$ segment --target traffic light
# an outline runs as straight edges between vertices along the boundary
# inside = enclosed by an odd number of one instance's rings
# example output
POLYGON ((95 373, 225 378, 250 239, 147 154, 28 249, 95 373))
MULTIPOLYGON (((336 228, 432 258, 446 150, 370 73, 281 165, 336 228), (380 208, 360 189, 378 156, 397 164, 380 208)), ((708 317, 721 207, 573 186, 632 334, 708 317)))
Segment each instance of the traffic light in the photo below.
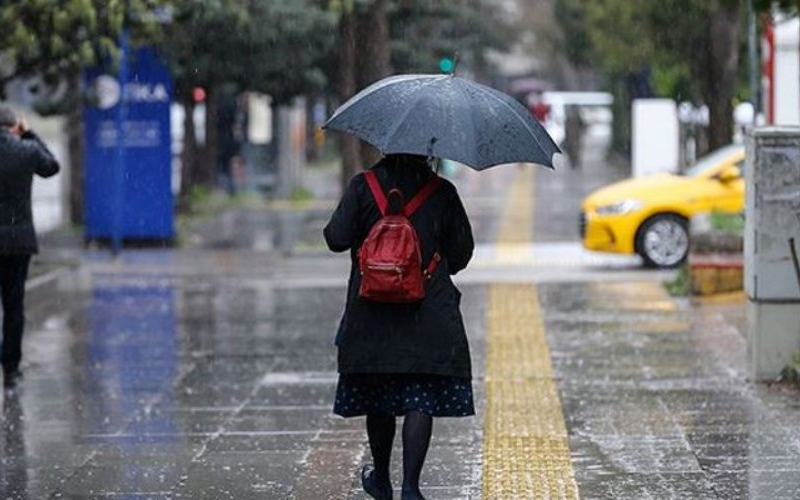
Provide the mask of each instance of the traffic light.
POLYGON ((194 87, 192 90, 192 95, 194 102, 198 103, 203 102, 205 101, 207 94, 206 95, 206 90, 202 87, 194 87))
POLYGON ((448 57, 442 57, 439 62, 439 67, 442 72, 448 74, 452 74, 454 69, 455 64, 454 60, 448 57))

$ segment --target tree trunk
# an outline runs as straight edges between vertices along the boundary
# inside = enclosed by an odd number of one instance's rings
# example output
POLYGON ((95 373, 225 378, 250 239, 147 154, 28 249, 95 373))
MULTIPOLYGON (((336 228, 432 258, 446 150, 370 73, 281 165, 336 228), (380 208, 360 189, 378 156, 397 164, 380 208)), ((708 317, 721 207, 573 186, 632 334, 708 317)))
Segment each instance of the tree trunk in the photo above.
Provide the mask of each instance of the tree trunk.
MULTIPOLYGON (((360 90, 392 73, 390 57, 391 53, 387 7, 387 0, 374 0, 364 11, 359 13, 357 17, 356 38, 355 46, 360 50, 356 58, 357 67, 357 85, 360 90)), ((380 160, 380 153, 372 146, 362 141, 360 148, 360 156, 363 168, 365 168, 380 160)))
POLYGON ((202 156, 196 163, 196 173, 194 178, 197 185, 208 187, 214 187, 216 176, 218 172, 218 112, 221 100, 222 94, 221 90, 218 85, 212 84, 207 89, 205 129, 205 145, 203 149, 202 156))
POLYGON ((619 75, 611 79, 613 83, 612 91, 614 98, 612 106, 613 117, 613 131, 611 148, 613 152, 624 158, 630 158, 631 144, 631 111, 632 101, 629 90, 624 77, 619 75))
POLYGON ((712 3, 709 12, 710 33, 708 51, 709 62, 705 90, 705 99, 709 109, 710 122, 709 127, 709 149, 713 150, 731 142, 733 131, 733 100, 736 88, 739 57, 741 22, 741 9, 740 2, 725 2, 717 1, 712 3))
MULTIPOLYGON (((356 69, 355 38, 356 19, 354 13, 343 13, 339 22, 339 28, 337 90, 338 99, 340 104, 344 102, 356 92, 356 69)), ((344 133, 339 133, 339 145, 342 162, 342 166, 340 182, 343 192, 360 165, 358 140, 354 136, 344 133)))
POLYGON ((69 72, 67 76, 67 120, 65 124, 68 148, 69 168, 69 216, 72 224, 83 224, 84 218, 84 126, 81 91, 81 73, 77 69, 69 72))
POLYGON ((181 92, 181 102, 185 113, 183 123, 183 148, 181 154, 181 181, 179 201, 179 206, 183 207, 192 191, 196 185, 197 152, 198 147, 194 119, 195 104, 192 93, 188 91, 181 92))

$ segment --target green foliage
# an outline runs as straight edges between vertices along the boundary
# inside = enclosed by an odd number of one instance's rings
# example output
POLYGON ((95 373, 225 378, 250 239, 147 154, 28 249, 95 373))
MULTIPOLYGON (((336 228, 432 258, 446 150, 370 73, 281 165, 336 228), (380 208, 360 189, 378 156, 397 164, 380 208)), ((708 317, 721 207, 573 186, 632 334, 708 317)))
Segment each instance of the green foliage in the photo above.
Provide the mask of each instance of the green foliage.
POLYGON ((688 263, 683 263, 678 269, 677 273, 673 279, 665 281, 663 285, 666 290, 671 296, 678 297, 682 297, 689 296, 691 292, 691 278, 688 263))
POLYGON ((731 213, 714 210, 710 214, 710 223, 712 228, 717 231, 737 235, 742 235, 744 231, 744 216, 739 213, 731 213))
POLYGON ((570 61, 578 67, 590 66, 593 59, 594 48, 591 40, 590 27, 584 11, 583 4, 580 0, 564 0, 555 2, 554 11, 554 16, 561 28, 562 35, 555 40, 555 50, 563 54, 570 61))
POLYGON ((706 52, 697 48, 707 46, 709 34, 707 19, 711 12, 705 0, 664 0, 660 2, 631 2, 627 0, 601 0, 594 2, 584 2, 580 0, 563 0, 556 3, 555 14, 563 33, 560 45, 567 57, 578 66, 590 67, 605 75, 616 78, 639 72, 646 68, 651 69, 653 88, 657 94, 690 101, 698 95, 697 81, 699 73, 707 69, 706 52))
POLYGON ((753 0, 754 6, 757 11, 766 12, 771 12, 774 6, 785 12, 789 12, 793 15, 797 15, 798 11, 800 11, 800 0, 753 0))
POLYGON ((796 351, 793 356, 792 361, 781 370, 780 381, 792 384, 796 386, 800 386, 800 351, 796 351))
POLYGON ((249 34, 252 45, 247 55, 245 76, 241 82, 244 87, 270 94, 277 102, 284 102, 296 96, 318 92, 327 87, 328 81, 322 69, 323 62, 330 57, 335 43, 334 31, 336 20, 335 16, 319 8, 312 8, 310 2, 294 0, 262 0, 250 9, 251 22, 249 34))
POLYGON ((156 35, 157 11, 164 3, 160 0, 131 0, 127 2, 102 0, 64 0, 56 3, 46 0, 27 0, 19 2, 3 2, 0 8, 0 24, 5 28, 0 31, 0 57, 5 61, 0 71, 0 85, 4 85, 13 79, 21 77, 42 76, 44 82, 55 86, 63 77, 65 72, 77 70, 117 56, 117 40, 124 24, 130 30, 134 39, 147 38, 156 35))
MULTIPOLYGON (((52 0, 27 0, 23 2, 3 1, 0 5, 0 25, 10 27, 0 31, 0 54, 4 61, 0 74, 0 85, 20 76, 40 75, 55 88, 67 69, 74 71, 118 57, 118 38, 123 25, 130 30, 133 42, 155 43, 171 68, 178 89, 184 91, 196 86, 210 87, 231 84, 241 90, 257 90, 272 95, 276 102, 285 102, 297 95, 318 92, 330 87, 330 76, 336 71, 334 54, 337 19, 341 14, 365 8, 371 0, 62 0, 54 8, 52 0)), ((422 71, 435 73, 439 58, 460 52, 460 64, 479 70, 486 67, 485 48, 505 48, 515 33, 498 16, 497 0, 391 0, 389 4, 392 62, 396 72, 422 71)), ((53 103, 44 103, 42 109, 53 109, 53 103)))
POLYGON ((589 37, 593 50, 593 60, 600 62, 607 73, 635 73, 652 63, 655 54, 654 41, 649 29, 648 8, 642 8, 640 4, 618 0, 586 3, 585 17, 589 27, 589 37))
POLYGON ((172 2, 173 13, 171 22, 164 26, 165 35, 159 47, 161 54, 166 57, 178 86, 206 86, 215 79, 215 74, 231 74, 231 65, 236 62, 237 50, 241 47, 232 47, 230 40, 236 40, 246 21, 246 12, 243 5, 238 2, 230 0, 220 0, 205 2, 190 0, 176 0, 172 2))
POLYGON ((389 18, 392 53, 391 57, 392 65, 396 73, 439 73, 439 59, 453 56, 457 51, 459 55, 458 67, 467 67, 479 73, 489 66, 485 58, 486 49, 504 50, 518 34, 512 26, 498 15, 500 11, 496 0, 457 0, 451 1, 409 0, 397 1, 391 3, 389 18))
POLYGON ((653 68, 651 76, 652 87, 656 95, 663 96, 671 96, 680 101, 687 100, 693 100, 692 97, 696 92, 696 85, 692 77, 690 65, 684 62, 671 65, 658 65, 653 68))
POLYGON ((287 101, 295 96, 320 90, 328 83, 321 69, 322 61, 329 55, 333 42, 334 15, 306 0, 219 0, 204 2, 193 0, 173 0, 173 20, 165 29, 165 36, 160 48, 172 69, 178 88, 205 87, 233 84, 240 90, 255 90, 270 94, 277 102, 287 101))
POLYGON ((193 185, 187 196, 182 200, 182 204, 179 208, 180 214, 188 217, 203 218, 217 215, 228 208, 239 207, 237 208, 257 206, 263 202, 263 196, 257 192, 241 191, 231 195, 226 192, 203 185, 193 185))
MULTIPOLYGON (((746 65, 737 64, 745 47, 742 0, 663 0, 656 2, 633 2, 629 0, 557 0, 553 14, 561 28, 560 47, 574 65, 593 70, 603 77, 608 88, 624 99, 620 109, 615 111, 615 124, 625 124, 618 111, 629 113, 628 79, 632 75, 648 74, 650 87, 656 95, 709 106, 712 119, 709 130, 709 145, 714 146, 730 136, 730 107, 735 96, 747 96, 746 65), (731 54, 732 47, 737 53, 731 54)), ((626 132, 615 128, 615 147, 627 145, 626 132)))
POLYGON ((210 187, 199 185, 192 187, 189 196, 189 202, 190 206, 194 207, 201 206, 208 203, 212 195, 212 191, 210 187))
POLYGON ((306 188, 302 187, 295 187, 290 194, 289 199, 293 201, 303 202, 313 200, 314 196, 312 192, 306 188))

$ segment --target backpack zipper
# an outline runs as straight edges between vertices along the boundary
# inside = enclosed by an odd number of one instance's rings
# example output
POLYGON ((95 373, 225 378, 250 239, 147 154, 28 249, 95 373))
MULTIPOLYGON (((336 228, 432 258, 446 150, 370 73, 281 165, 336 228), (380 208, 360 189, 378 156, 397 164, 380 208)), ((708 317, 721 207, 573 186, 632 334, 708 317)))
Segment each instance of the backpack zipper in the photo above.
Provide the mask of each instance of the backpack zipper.
POLYGON ((403 274, 401 267, 396 265, 390 264, 368 264, 366 267, 369 269, 381 271, 394 271, 399 274, 403 274))

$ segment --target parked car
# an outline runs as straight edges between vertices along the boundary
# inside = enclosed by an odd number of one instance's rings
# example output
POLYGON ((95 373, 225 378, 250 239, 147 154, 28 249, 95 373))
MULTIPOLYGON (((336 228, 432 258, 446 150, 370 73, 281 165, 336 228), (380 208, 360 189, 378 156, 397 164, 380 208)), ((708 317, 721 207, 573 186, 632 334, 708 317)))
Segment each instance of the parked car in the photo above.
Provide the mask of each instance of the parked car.
POLYGON ((744 208, 744 173, 745 153, 743 145, 728 145, 705 156, 681 174, 661 173, 620 181, 596 190, 583 200, 580 227, 583 246, 590 250, 628 254, 640 254, 646 267, 667 268, 675 267, 685 260, 689 249, 688 221, 695 214, 708 211, 742 212, 744 208))

